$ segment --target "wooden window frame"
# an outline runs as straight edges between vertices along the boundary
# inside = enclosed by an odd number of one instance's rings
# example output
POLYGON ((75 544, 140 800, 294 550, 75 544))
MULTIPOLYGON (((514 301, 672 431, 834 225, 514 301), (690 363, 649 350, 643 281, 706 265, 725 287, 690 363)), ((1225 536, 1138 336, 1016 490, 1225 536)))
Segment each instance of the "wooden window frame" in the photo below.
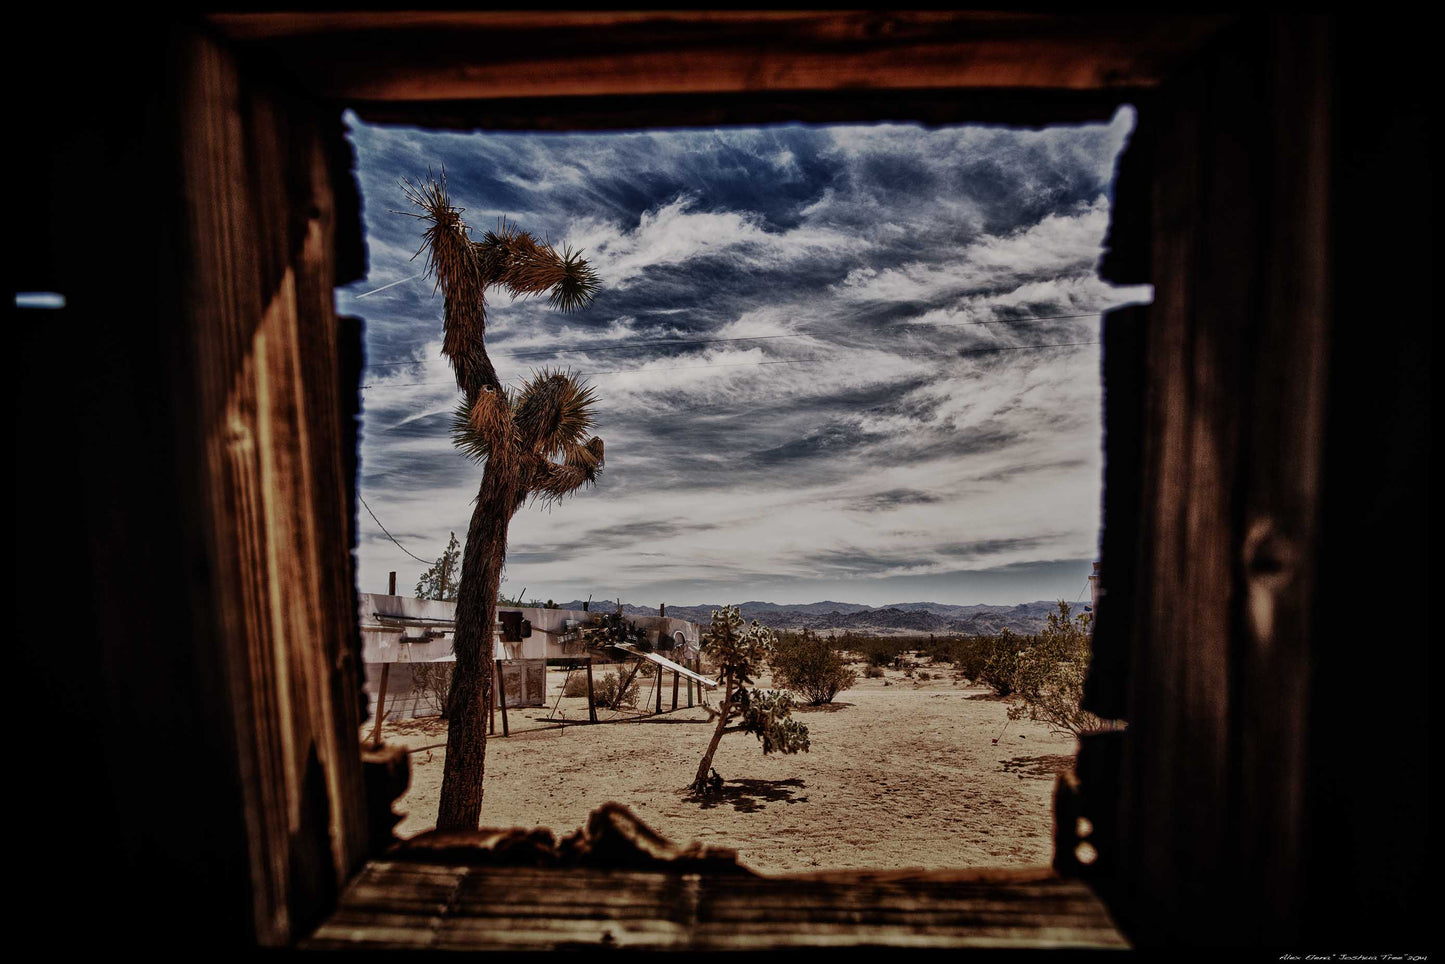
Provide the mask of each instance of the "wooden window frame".
MULTIPOLYGON (((68 202, 26 270, 29 287, 66 291, 65 320, 102 319, 104 294, 151 271, 154 342, 110 332, 69 346, 100 387, 71 403, 93 446, 124 459, 100 426, 121 412, 174 467, 143 484, 121 474, 114 487, 127 501, 92 513, 89 554, 98 664, 83 693, 101 726, 167 720, 168 744, 194 761, 196 795, 212 812, 180 816, 189 838, 144 831, 144 793, 171 778, 161 763, 112 751, 102 754, 118 792, 106 817, 125 830, 105 852, 121 867, 154 867, 183 916, 175 934, 203 939, 208 920, 242 943, 289 946, 311 931, 390 834, 385 802, 394 765, 361 766, 362 701, 351 566, 358 329, 332 311, 333 289, 363 275, 362 233, 340 113, 348 107, 370 121, 537 130, 895 119, 1040 125, 1106 119, 1121 102, 1140 107, 1140 125, 1122 161, 1103 275, 1111 281, 1155 283, 1155 305, 1112 314, 1107 322, 1104 586, 1088 700, 1101 714, 1128 718, 1129 731, 1083 742, 1077 783, 1059 787, 1059 869, 1086 877, 1136 942, 1250 944, 1422 934, 1422 862, 1409 843, 1424 828, 1423 736, 1380 750, 1335 718, 1359 678, 1392 685, 1424 713, 1424 641, 1396 642, 1407 679, 1388 677, 1317 641, 1326 624, 1367 625, 1328 606, 1356 581, 1383 592, 1384 575, 1352 572, 1357 556, 1384 550, 1424 574, 1422 433, 1428 436, 1428 334, 1407 295, 1380 296, 1339 265, 1428 275, 1429 238, 1396 213, 1375 211, 1352 180, 1389 186, 1392 160, 1423 180, 1422 44, 1379 24, 1322 17, 724 11, 701 14, 646 12, 212 15, 142 36, 134 65, 104 36, 94 46, 144 100, 132 128, 120 127, 88 96, 40 102, 86 106, 90 127, 53 150, 59 179, 104 167, 119 195, 132 175, 157 205, 154 264, 127 250, 79 271, 65 230, 88 212, 68 202), (182 518, 146 556, 185 581, 173 627, 122 608, 145 584, 131 571, 147 506, 182 518), (1350 761, 1368 750, 1401 771, 1403 792, 1384 802, 1360 786, 1350 761), (1069 816, 1093 820, 1102 858, 1091 870, 1069 862, 1069 816), (1346 320, 1388 306, 1409 336, 1383 343, 1346 320), (1361 437, 1391 471, 1368 477, 1348 472, 1361 437), (1367 241, 1379 219, 1415 245, 1384 254, 1367 241), (170 661, 167 675, 138 671, 147 659, 170 661), (1366 143, 1379 116, 1385 148, 1366 143)), ((24 437, 45 451, 64 453, 39 430, 24 437)), ((125 202, 130 224, 145 222, 145 205, 125 202)))

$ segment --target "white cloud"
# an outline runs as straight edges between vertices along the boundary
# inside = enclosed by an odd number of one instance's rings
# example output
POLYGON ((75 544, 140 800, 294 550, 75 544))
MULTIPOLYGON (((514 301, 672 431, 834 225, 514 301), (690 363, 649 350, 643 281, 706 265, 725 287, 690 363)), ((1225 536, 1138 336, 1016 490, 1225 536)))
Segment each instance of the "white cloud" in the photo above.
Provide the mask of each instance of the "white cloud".
POLYGON ((699 198, 684 194, 657 208, 643 212, 636 227, 631 229, 614 222, 591 219, 574 220, 568 227, 568 243, 585 251, 601 276, 617 287, 626 287, 649 267, 682 263, 695 258, 727 254, 754 265, 778 265, 827 252, 840 252, 860 249, 865 243, 854 235, 826 228, 802 227, 782 232, 767 231, 760 216, 746 212, 713 212, 693 210, 699 198))
MULTIPOLYGON (((692 587, 665 601, 681 604, 738 600, 747 587, 782 597, 784 584, 851 586, 858 601, 880 602, 886 579, 1093 556, 1097 539, 1101 463, 1098 347, 955 356, 952 350, 1098 340, 1097 316, 1042 324, 972 324, 1026 313, 1088 314, 1125 300, 1147 300, 1147 288, 1113 288, 1094 271, 1108 223, 1107 178, 1132 118, 1122 114, 1111 126, 1031 132, 984 128, 926 130, 913 124, 842 128, 534 137, 407 134, 387 148, 410 165, 437 145, 486 158, 481 174, 533 225, 550 225, 591 259, 608 287, 590 314, 560 317, 539 301, 492 300, 488 341, 504 380, 556 362, 592 375, 608 463, 600 485, 550 512, 523 509, 512 522, 507 586, 560 599, 667 585, 692 587), (757 188, 734 171, 795 193, 788 211, 749 202, 757 188), (650 532, 632 544, 589 541, 588 533, 615 525, 650 532), (708 266, 724 263, 734 291, 707 288, 708 266), (642 282, 667 278, 665 298, 642 282), (994 179, 975 192, 968 178, 994 179), (523 353, 569 348, 555 357, 523 353)), ((438 424, 455 402, 451 371, 439 354, 441 304, 424 283, 404 285, 356 304, 355 294, 414 272, 403 232, 385 221, 388 240, 371 237, 372 276, 337 299, 368 317, 368 338, 415 364, 368 371, 361 459, 365 494, 388 526, 424 558, 439 552, 449 531, 464 532, 481 471, 455 452, 438 424)), ((421 567, 390 544, 362 511, 361 580, 372 589, 394 568, 404 584, 421 567)), ((482 225, 500 202, 482 191, 468 217, 482 225)))

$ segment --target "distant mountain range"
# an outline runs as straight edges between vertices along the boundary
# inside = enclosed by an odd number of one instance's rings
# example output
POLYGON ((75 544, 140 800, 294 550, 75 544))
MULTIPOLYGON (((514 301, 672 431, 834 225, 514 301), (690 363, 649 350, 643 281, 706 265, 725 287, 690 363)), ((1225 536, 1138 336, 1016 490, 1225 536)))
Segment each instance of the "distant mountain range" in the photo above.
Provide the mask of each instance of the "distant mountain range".
MULTIPOLYGON (((757 601, 742 602, 738 607, 746 621, 754 619, 775 630, 853 631, 889 635, 920 633, 981 635, 996 633, 1005 627, 1016 633, 1038 633, 1045 625, 1048 613, 1055 609, 1057 601, 1042 600, 1010 606, 981 604, 965 606, 925 602, 897 603, 876 607, 860 604, 831 601, 802 604, 779 604, 757 601)), ((706 625, 719 605, 669 606, 666 615, 706 625)), ((624 603, 623 612, 628 615, 657 615, 657 607, 645 607, 624 603)), ((592 611, 615 611, 615 601, 593 599, 591 605, 592 611)), ((558 604, 561 609, 583 609, 583 600, 558 604)), ((1077 612, 1086 604, 1081 602, 1071 607, 1077 612)))

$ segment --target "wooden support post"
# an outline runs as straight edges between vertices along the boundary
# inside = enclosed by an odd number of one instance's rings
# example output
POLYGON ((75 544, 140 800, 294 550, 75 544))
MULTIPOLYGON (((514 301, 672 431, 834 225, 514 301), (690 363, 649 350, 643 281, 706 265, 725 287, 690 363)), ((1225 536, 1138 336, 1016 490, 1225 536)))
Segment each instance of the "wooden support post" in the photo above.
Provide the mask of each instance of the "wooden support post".
MULTIPOLYGON (((687 681, 687 704, 689 708, 693 707, 693 688, 694 684, 692 679, 690 676, 687 681)), ((689 660, 685 664, 691 664, 695 661, 689 660)), ((695 671, 695 667, 689 665, 689 668, 693 668, 695 671)))
POLYGON ((587 695, 588 701, 589 721, 593 723, 598 722, 596 713, 593 686, 593 659, 589 656, 586 661, 587 695))
POLYGON ((381 677, 375 712, 375 721, 370 741, 373 748, 380 748, 382 744, 381 732, 385 709, 385 704, 389 675, 390 663, 382 663, 383 667, 381 677))
POLYGON ((673 674, 674 678, 672 692, 671 710, 677 710, 678 704, 680 674, 675 670, 673 674))
POLYGON ((509 728, 507 712, 505 682, 503 673, 502 660, 495 660, 496 670, 497 691, 499 698, 504 737, 509 736, 509 728))
POLYGON ((655 712, 660 714, 663 709, 663 669, 658 665, 654 670, 655 694, 655 712))
MULTIPOLYGON (((385 711, 385 705, 389 676, 390 663, 384 663, 379 688, 375 712, 375 720, 373 730, 369 741, 373 748, 380 748, 382 744, 381 732, 385 711)), ((396 572, 389 572, 389 594, 395 596, 396 572)))
POLYGON ((641 667, 643 661, 640 659, 636 661, 626 677, 619 686, 617 694, 611 706, 612 709, 616 709, 620 705, 622 697, 626 692, 628 687, 641 667))

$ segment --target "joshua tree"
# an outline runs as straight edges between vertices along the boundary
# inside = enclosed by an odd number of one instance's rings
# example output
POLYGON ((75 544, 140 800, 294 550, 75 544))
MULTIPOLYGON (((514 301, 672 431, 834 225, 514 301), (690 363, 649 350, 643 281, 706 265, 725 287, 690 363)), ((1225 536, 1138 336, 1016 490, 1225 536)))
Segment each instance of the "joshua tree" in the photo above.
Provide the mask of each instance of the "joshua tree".
POLYGON ((721 778, 710 778, 713 758, 723 736, 728 733, 748 732, 758 736, 764 755, 772 752, 793 753, 809 750, 808 728, 789 717, 794 704, 790 692, 748 689, 753 677, 774 655, 775 639, 773 633, 755 620, 744 630, 740 611, 735 605, 712 613, 710 629, 702 639, 702 653, 719 667, 719 681, 724 687, 716 727, 691 786, 692 793, 704 795, 721 788, 721 778), (740 718, 739 724, 730 725, 731 721, 740 718))
POLYGON ((584 436, 592 421, 593 392, 570 373, 552 370, 539 371, 514 394, 502 387, 485 347, 486 289, 497 286, 514 297, 550 293, 549 305, 568 312, 589 304, 600 283, 580 254, 564 247, 562 252, 505 222, 473 242, 459 210, 450 204, 444 173, 439 181, 429 175, 420 185, 404 182, 406 196, 422 213, 411 215, 427 222, 423 244, 427 271, 444 295, 444 353, 449 359, 463 397, 453 420, 453 442, 485 466, 470 522, 462 561, 454 640, 455 664, 449 697, 447 750, 436 825, 438 830, 476 829, 480 818, 486 750, 485 713, 493 698, 493 627, 510 519, 528 498, 553 502, 596 480, 603 463, 603 441, 584 436))

